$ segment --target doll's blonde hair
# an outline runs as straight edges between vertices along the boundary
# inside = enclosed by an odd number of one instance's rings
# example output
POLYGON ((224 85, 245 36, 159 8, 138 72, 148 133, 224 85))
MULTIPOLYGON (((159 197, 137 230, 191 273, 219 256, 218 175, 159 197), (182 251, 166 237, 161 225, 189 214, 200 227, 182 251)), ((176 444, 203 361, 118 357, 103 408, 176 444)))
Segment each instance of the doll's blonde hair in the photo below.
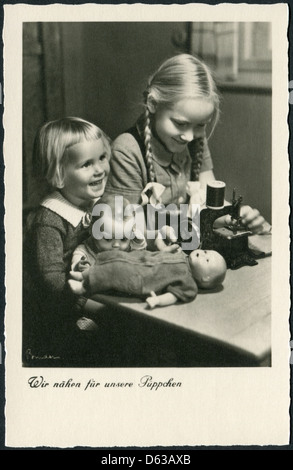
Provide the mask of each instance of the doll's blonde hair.
POLYGON ((146 151, 145 157, 150 181, 154 181, 155 177, 153 165, 153 159, 151 145, 151 114, 147 106, 148 100, 151 97, 157 105, 172 106, 181 99, 190 98, 198 98, 210 100, 214 106, 214 112, 212 120, 212 126, 211 135, 217 123, 219 116, 219 97, 211 71, 204 62, 189 54, 180 54, 167 59, 149 79, 147 88, 144 93, 145 114, 144 133, 144 140, 146 151))
POLYGON ((111 143, 109 138, 100 128, 93 124, 80 118, 74 117, 67 117, 48 122, 41 127, 38 131, 35 138, 32 163, 33 167, 33 175, 37 178, 45 181, 51 189, 62 188, 64 183, 65 152, 67 148, 78 143, 102 139, 106 154, 110 159, 111 149, 111 143))

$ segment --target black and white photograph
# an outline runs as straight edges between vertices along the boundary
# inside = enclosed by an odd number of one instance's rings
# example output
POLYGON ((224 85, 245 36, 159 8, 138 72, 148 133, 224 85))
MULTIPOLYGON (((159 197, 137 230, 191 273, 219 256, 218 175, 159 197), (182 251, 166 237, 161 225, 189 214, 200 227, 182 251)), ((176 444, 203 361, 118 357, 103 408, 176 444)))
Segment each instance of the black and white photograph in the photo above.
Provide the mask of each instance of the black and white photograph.
MULTIPOLYGON (((77 437, 78 417, 74 420, 72 431, 65 438, 65 422, 56 434, 38 435, 44 396, 51 404, 54 415, 67 412, 69 404, 76 403, 84 421, 90 412, 90 406, 80 404, 86 396, 103 402, 89 419, 93 430, 95 417, 106 423, 110 407, 114 416, 121 400, 126 400, 125 411, 131 430, 122 437, 109 427, 94 445, 157 445, 286 443, 288 424, 285 417, 289 398, 289 268, 288 185, 289 171, 286 90, 281 89, 287 78, 287 42, 288 13, 285 5, 266 5, 260 15, 260 5, 252 5, 248 11, 238 4, 224 11, 224 6, 190 5, 160 8, 133 4, 101 9, 100 5, 34 7, 17 5, 7 7, 4 28, 4 62, 7 108, 3 128, 8 131, 4 148, 6 164, 6 220, 8 227, 6 335, 7 363, 9 441, 14 445, 93 445, 94 438, 85 432, 77 437), (25 404, 32 393, 37 398, 31 410, 35 426, 30 437, 12 431, 17 391, 13 379, 18 371, 25 404), (218 408, 219 420, 224 419, 229 408, 230 433, 223 437, 218 424, 211 432, 192 429, 191 420, 218 408), (132 406, 145 417, 149 407, 164 415, 156 431, 136 436, 133 417, 127 410, 132 406), (261 418, 250 409, 240 431, 238 421, 253 400, 261 418), (282 410, 277 419, 272 405, 280 391, 282 410), (267 429, 262 419, 265 413, 277 427, 267 429), (13 50, 22 43, 12 67, 13 50), (14 11, 18 13, 16 27, 12 32, 14 11), (174 415, 174 428, 169 422, 170 409, 174 415), (221 393, 223 406, 214 397, 221 393), (235 411, 242 401, 243 412, 235 411), (166 435, 160 431, 170 425, 166 435), (283 392, 275 387, 278 380, 283 392), (18 197, 9 199, 15 190, 18 197)), ((29 409, 17 414, 25 419, 29 409)))
MULTIPOLYGON (((267 22, 188 22, 78 23, 35 22, 23 24, 23 129, 24 267, 23 290, 24 364, 99 366, 104 367, 271 366, 270 280, 271 264, 271 24, 267 22), (146 191, 156 191, 157 197, 152 203, 177 206, 198 201, 203 214, 200 218, 200 241, 184 251, 175 237, 169 245, 169 235, 125 243, 113 234, 104 243, 95 237, 91 221, 93 205, 104 203, 112 206, 111 197, 119 196, 129 203, 141 205, 146 191), (120 256, 120 252, 140 251, 134 256, 120 256), (33 184, 41 181, 40 196, 33 184), (93 163, 96 154, 100 158, 96 168, 93 163), (83 292, 83 278, 90 282, 83 292), (152 251, 149 260, 145 252, 152 251), (188 262, 192 271, 184 268, 188 262)), ((166 219, 155 230, 171 226, 166 219)))

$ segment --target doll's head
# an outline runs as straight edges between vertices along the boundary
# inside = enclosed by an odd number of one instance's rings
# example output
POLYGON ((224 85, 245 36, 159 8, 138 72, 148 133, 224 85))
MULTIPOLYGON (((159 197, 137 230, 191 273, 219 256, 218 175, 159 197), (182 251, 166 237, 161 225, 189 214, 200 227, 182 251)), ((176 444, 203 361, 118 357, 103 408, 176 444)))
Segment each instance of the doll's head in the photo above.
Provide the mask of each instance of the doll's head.
POLYGON ((169 153, 180 153, 186 148, 188 143, 195 139, 203 139, 206 134, 206 126, 209 125, 211 135, 217 122, 219 114, 219 98, 211 71, 202 61, 189 54, 178 54, 166 60, 149 79, 147 87, 144 93, 145 115, 144 131, 146 152, 146 158, 150 181, 154 181, 154 171, 152 161, 151 134, 155 135, 169 153))
POLYGON ((46 182, 50 189, 62 189, 67 184, 72 183, 69 191, 74 188, 79 189, 88 190, 90 196, 102 195, 103 193, 109 171, 109 163, 111 152, 109 137, 99 128, 95 125, 82 119, 75 117, 67 117, 57 120, 48 122, 41 127, 38 131, 34 142, 33 163, 33 170, 34 176, 46 182), (78 172, 77 182, 72 181, 78 172), (67 175, 70 181, 66 181, 67 175), (94 168, 95 163, 98 168, 94 168), (93 148, 96 144, 97 148, 93 148), (95 159, 99 161, 92 161, 95 159))
POLYGON ((189 262, 193 278, 197 282, 198 286, 203 289, 212 289, 221 284, 224 280, 226 275, 227 267, 225 260, 219 253, 213 250, 205 250, 197 249, 190 253, 189 258, 189 262))
POLYGON ((135 228, 135 220, 132 211, 132 206, 129 201, 121 196, 105 195, 98 202, 94 207, 93 211, 92 238, 96 247, 99 252, 112 250, 125 251, 130 251, 130 245, 134 228, 135 228))

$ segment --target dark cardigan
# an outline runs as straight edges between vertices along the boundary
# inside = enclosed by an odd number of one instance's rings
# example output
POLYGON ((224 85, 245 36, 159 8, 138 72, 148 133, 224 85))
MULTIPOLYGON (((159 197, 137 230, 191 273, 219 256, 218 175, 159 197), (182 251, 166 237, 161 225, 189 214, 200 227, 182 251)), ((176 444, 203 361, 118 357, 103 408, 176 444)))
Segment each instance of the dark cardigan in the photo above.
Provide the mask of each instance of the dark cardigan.
POLYGON ((23 315, 24 349, 33 348, 36 353, 40 355, 40 349, 49 355, 64 342, 70 333, 76 329, 75 322, 81 314, 81 309, 85 302, 85 298, 73 296, 67 284, 72 254, 77 245, 83 241, 89 234, 89 230, 84 228, 81 222, 74 228, 70 223, 46 207, 39 206, 24 236, 23 253, 23 315))

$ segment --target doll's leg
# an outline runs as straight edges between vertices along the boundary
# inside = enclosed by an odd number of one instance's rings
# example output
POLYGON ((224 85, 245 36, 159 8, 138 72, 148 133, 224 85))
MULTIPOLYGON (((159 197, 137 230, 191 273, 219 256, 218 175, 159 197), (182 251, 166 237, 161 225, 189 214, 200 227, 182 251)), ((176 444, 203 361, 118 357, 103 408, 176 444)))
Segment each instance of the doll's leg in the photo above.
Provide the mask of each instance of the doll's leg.
POLYGON ((146 300, 148 307, 152 309, 152 308, 171 305, 177 302, 177 298, 174 294, 170 293, 168 293, 162 294, 157 296, 154 292, 151 292, 151 296, 146 299, 146 300))

